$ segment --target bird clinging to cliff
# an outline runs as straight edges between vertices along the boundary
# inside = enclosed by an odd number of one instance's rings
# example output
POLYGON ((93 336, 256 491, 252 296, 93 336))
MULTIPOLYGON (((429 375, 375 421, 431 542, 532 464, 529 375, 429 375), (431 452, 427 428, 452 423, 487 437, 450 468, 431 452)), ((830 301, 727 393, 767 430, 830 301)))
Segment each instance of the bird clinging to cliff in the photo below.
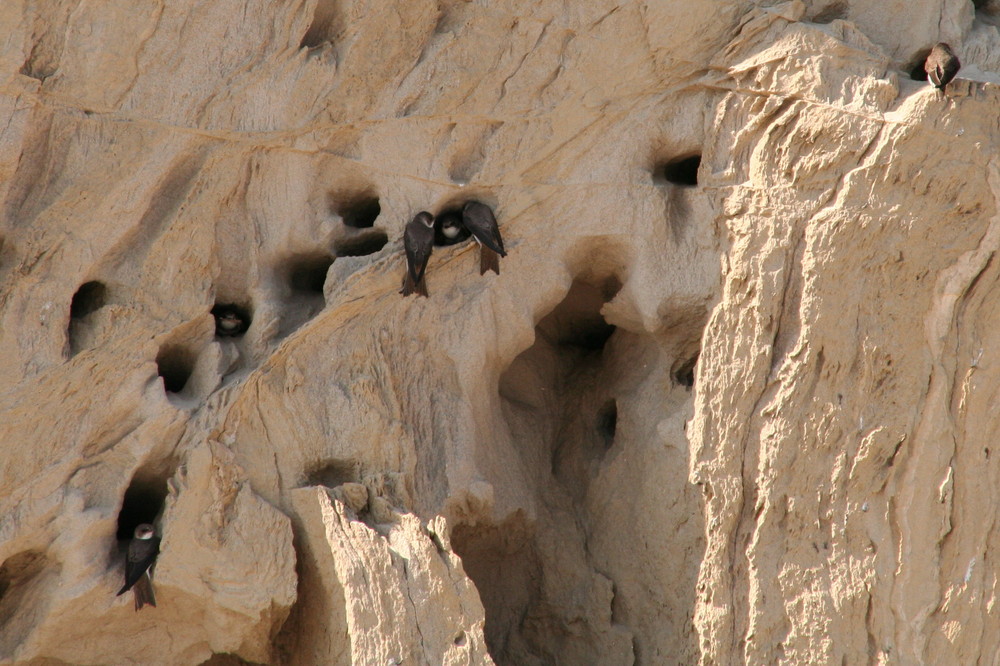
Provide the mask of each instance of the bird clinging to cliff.
POLYGON ((947 43, 942 42, 935 45, 931 50, 925 62, 924 67, 929 79, 935 87, 943 93, 947 84, 954 79, 962 64, 947 43))
POLYGON ((127 553, 125 571, 125 583, 115 596, 120 596, 132 588, 136 612, 147 604, 155 607, 156 603, 149 572, 150 567, 154 564, 159 551, 160 538, 155 536, 155 531, 152 525, 144 523, 137 526, 134 532, 134 536, 129 545, 127 553))
POLYGON ((496 219, 491 209, 486 205, 476 201, 469 201, 463 206, 462 215, 462 221, 480 246, 480 275, 484 274, 488 270, 492 270, 499 275, 499 260, 498 255, 505 258, 506 254, 496 219))
POLYGON ((434 245, 434 218, 429 212, 421 211, 407 224, 404 232, 403 241, 407 264, 407 269, 400 294, 407 296, 415 292, 426 297, 428 295, 425 272, 434 245))

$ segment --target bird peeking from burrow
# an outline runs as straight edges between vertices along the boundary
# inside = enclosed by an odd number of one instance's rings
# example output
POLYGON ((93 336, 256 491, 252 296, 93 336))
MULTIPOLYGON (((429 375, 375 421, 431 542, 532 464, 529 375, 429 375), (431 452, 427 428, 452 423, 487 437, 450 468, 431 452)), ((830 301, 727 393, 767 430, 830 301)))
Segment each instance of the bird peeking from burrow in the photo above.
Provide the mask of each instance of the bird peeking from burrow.
POLYGON ((932 48, 924 64, 924 69, 930 82, 943 94, 948 83, 954 79, 961 66, 961 62, 947 43, 940 42, 932 48))
POLYGON ((115 596, 120 596, 129 590, 133 590, 135 609, 137 612, 145 605, 156 607, 156 603, 150 576, 150 569, 154 564, 159 552, 160 538, 155 535, 155 530, 151 524, 144 523, 137 526, 134 531, 134 536, 128 547, 125 566, 125 583, 115 596))
POLYGON ((220 337, 236 337, 244 334, 249 327, 250 323, 250 317, 243 309, 233 305, 216 305, 211 312, 215 318, 216 324, 216 335, 220 337))

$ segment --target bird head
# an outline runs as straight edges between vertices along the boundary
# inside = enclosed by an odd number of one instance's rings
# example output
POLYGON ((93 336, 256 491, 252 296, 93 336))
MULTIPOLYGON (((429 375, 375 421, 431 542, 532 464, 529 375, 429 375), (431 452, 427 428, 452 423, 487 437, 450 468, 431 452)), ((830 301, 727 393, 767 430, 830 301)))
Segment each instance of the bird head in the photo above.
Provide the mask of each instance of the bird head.
POLYGON ((242 324, 242 319, 234 312, 228 311, 220 314, 217 318, 218 324, 223 330, 230 331, 239 328, 242 324))
POLYGON ((135 528, 134 537, 141 540, 149 540, 154 536, 155 530, 151 524, 140 524, 135 528))

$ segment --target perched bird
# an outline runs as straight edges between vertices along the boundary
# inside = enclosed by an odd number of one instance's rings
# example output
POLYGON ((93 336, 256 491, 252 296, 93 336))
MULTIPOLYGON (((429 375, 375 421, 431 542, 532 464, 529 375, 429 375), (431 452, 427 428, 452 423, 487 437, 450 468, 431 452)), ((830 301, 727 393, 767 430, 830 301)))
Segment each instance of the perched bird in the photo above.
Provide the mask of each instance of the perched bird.
POLYGON ((459 243, 469 237, 469 232, 465 227, 462 221, 462 216, 459 210, 452 209, 441 213, 435 218, 435 243, 438 245, 451 245, 459 243))
POLYGON ((935 45, 931 50, 925 62, 924 67, 929 79, 935 87, 944 93, 946 85, 953 80, 961 67, 961 63, 948 44, 942 42, 935 45))
POLYGON ((243 334, 249 326, 247 316, 234 306, 228 305, 219 305, 213 308, 212 313, 215 317, 216 321, 216 335, 222 337, 234 337, 243 334))
POLYGON ((407 296, 415 292, 426 297, 428 293, 425 277, 425 272, 434 244, 434 218, 429 212, 421 211, 408 223, 404 231, 403 241, 407 262, 407 269, 400 294, 407 296))
POLYGON ((133 588, 135 607, 136 612, 146 604, 156 607, 156 603, 149 572, 157 557, 161 539, 155 536, 155 530, 151 524, 139 524, 135 529, 133 538, 128 547, 125 570, 125 583, 115 596, 119 596, 133 588))
POLYGON ((462 215, 463 224, 469 230, 480 246, 480 275, 484 274, 488 270, 492 270, 499 275, 499 256, 506 257, 503 243, 493 211, 486 205, 476 201, 469 201, 463 206, 462 215))

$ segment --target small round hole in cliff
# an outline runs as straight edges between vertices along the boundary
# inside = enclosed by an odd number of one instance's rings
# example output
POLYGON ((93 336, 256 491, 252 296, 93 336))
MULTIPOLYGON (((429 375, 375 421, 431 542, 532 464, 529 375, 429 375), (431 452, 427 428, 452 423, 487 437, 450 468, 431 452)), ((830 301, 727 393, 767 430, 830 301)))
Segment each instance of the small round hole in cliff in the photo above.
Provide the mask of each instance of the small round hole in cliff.
POLYGON ((654 180, 661 179, 666 182, 685 187, 692 187, 698 185, 698 172, 701 161, 701 154, 697 154, 676 158, 668 161, 655 169, 654 180))
POLYGON ((70 354, 74 355, 83 349, 93 344, 92 335, 92 327, 88 322, 87 317, 106 305, 107 299, 107 287, 99 281, 89 281, 80 286, 72 298, 70 308, 70 322, 68 334, 70 354))
POLYGON ((197 353, 186 345, 174 343, 166 343, 160 350, 156 358, 156 362, 158 370, 158 375, 162 378, 165 391, 169 393, 178 393, 182 392, 192 374, 197 357, 197 353))
POLYGON ((342 21, 338 5, 338 0, 317 0, 310 25, 300 42, 300 48, 316 48, 332 41, 342 30, 342 21))
POLYGON ((314 253, 296 255, 290 258, 287 263, 287 279, 292 291, 300 294, 313 295, 322 295, 328 270, 334 261, 334 256, 328 253, 318 252, 314 253))
POLYGON ((909 71, 911 80, 918 81, 928 81, 928 76, 925 67, 925 63, 930 53, 930 48, 924 48, 917 52, 910 61, 907 70, 909 71))
POLYGON ((331 195, 331 198, 336 199, 334 206, 335 211, 342 219, 345 226, 357 229, 365 229, 373 227, 381 211, 379 197, 368 194, 361 194, 359 195, 347 195, 342 198, 337 195, 331 195))
POLYGON ((455 553, 461 557, 464 570, 476 587, 485 611, 485 637, 488 651, 497 664, 502 665, 524 663, 530 652, 526 654, 525 640, 522 635, 541 604, 543 573, 532 526, 528 523, 523 512, 518 511, 499 524, 456 525, 451 534, 451 542, 455 553))
POLYGON ((211 313, 216 321, 216 337, 235 337, 242 336, 249 328, 252 322, 252 312, 249 306, 230 303, 218 303, 212 308, 211 313))
POLYGON ((137 526, 144 523, 154 523, 162 511, 168 492, 168 481, 176 471, 177 463, 169 458, 144 464, 136 470, 129 485, 124 494, 117 522, 116 539, 120 542, 130 540, 137 526))
POLYGON ((607 323, 601 313, 601 308, 617 294, 621 287, 621 282, 614 276, 603 281, 599 286, 580 280, 575 281, 564 299, 555 309, 539 322, 538 329, 548 340, 561 347, 578 349, 591 352, 602 350, 615 330, 615 326, 607 323))
POLYGON ((348 257, 365 256, 377 253, 388 243, 388 235, 382 229, 375 229, 363 233, 350 235, 339 238, 334 243, 334 249, 337 257, 348 257))
MULTIPOLYGON (((33 597, 38 597, 37 592, 32 595, 32 588, 44 578, 50 578, 42 575, 46 570, 50 571, 50 576, 58 577, 59 566, 45 555, 43 551, 31 549, 22 551, 8 557, 0 566, 0 627, 14 631, 28 627, 12 627, 12 621, 20 614, 23 622, 30 622, 30 611, 38 611, 38 605, 29 601, 33 597)), ((0 636, 0 644, 8 654, 5 643, 10 636, 0 636)))
POLYGON ((818 11, 812 19, 812 22, 819 24, 828 24, 836 20, 843 20, 848 18, 848 6, 843 0, 839 0, 823 7, 818 11))
POLYGON ((671 376, 677 384, 690 388, 694 386, 695 380, 695 369, 700 355, 696 352, 694 355, 686 358, 678 359, 671 368, 671 376))
POLYGON ((36 550, 27 550, 8 557, 0 566, 0 603, 4 600, 9 592, 13 593, 15 589, 26 584, 46 567, 47 559, 43 552, 36 550))
POLYGON ((321 485, 331 488, 350 482, 358 482, 360 478, 358 462, 348 459, 332 459, 318 462, 308 468, 306 472, 306 485, 313 486, 321 485))
POLYGON ((104 306, 107 298, 107 289, 105 285, 98 281, 90 281, 83 284, 73 296, 71 304, 71 318, 76 319, 81 319, 104 306))

